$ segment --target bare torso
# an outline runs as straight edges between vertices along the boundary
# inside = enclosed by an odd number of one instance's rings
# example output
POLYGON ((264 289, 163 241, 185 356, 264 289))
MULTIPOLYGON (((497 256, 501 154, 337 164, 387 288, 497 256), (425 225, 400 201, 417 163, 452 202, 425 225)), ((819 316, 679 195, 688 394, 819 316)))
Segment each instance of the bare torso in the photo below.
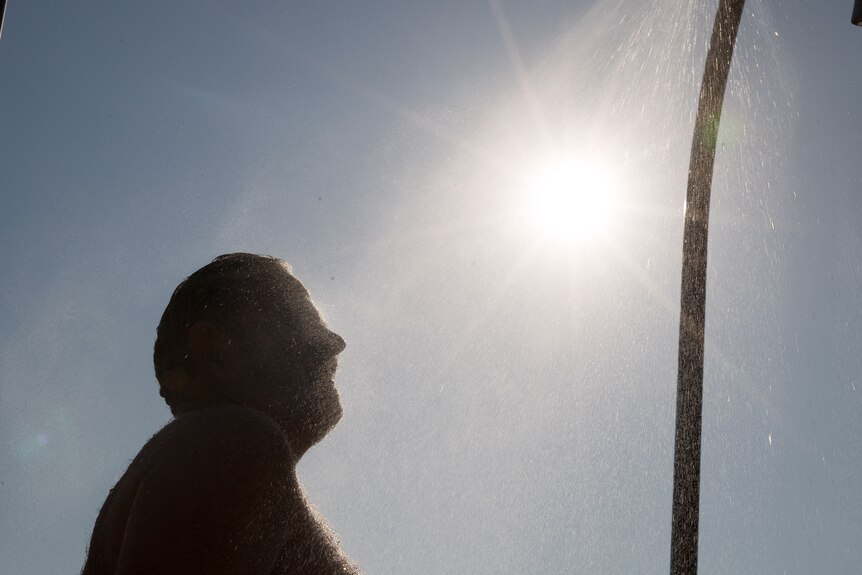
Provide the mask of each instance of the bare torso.
POLYGON ((331 530, 305 499, 295 474, 295 460, 285 435, 273 420, 258 412, 244 407, 211 407, 180 416, 164 427, 145 445, 107 497, 96 522, 82 575, 127 575, 141 573, 226 574, 303 574, 360 573, 344 554, 331 530))

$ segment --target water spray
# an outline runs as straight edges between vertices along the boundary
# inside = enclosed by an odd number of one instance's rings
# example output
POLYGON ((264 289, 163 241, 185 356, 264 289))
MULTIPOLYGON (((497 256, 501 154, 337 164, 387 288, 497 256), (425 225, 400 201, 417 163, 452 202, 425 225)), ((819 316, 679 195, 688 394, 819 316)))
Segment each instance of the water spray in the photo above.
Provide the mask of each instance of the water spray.
POLYGON ((703 378, 708 220, 716 145, 725 90, 745 0, 720 0, 706 60, 692 142, 686 200, 684 232, 679 340, 671 549, 671 575, 696 575, 697 569, 703 378))
MULTIPOLYGON (((709 208, 716 146, 724 95, 745 0, 720 0, 708 51, 702 82, 691 150, 685 213, 679 341, 672 522, 670 571, 672 575, 693 575, 697 574, 703 379, 707 250, 709 208)), ((851 23, 862 26, 862 0, 855 0, 851 23)))

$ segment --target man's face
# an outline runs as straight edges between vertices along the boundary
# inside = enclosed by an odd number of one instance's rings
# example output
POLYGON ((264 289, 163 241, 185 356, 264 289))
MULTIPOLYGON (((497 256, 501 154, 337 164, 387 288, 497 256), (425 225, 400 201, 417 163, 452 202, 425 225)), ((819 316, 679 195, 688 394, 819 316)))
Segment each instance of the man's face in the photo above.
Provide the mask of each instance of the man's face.
POLYGON ((298 456, 321 439, 341 419, 342 407, 334 382, 338 354, 345 348, 344 340, 328 328, 301 283, 284 269, 284 289, 263 301, 257 301, 239 321, 246 336, 240 347, 246 356, 250 373, 247 391, 249 403, 277 420, 287 432, 298 456))

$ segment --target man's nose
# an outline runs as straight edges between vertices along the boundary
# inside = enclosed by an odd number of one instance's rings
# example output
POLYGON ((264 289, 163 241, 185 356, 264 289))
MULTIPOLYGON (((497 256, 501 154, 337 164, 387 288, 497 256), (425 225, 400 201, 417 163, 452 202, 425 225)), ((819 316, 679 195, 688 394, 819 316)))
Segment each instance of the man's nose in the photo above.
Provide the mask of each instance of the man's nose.
POLYGON ((346 347, 346 343, 344 339, 338 334, 330 331, 329 336, 334 354, 341 353, 346 347))

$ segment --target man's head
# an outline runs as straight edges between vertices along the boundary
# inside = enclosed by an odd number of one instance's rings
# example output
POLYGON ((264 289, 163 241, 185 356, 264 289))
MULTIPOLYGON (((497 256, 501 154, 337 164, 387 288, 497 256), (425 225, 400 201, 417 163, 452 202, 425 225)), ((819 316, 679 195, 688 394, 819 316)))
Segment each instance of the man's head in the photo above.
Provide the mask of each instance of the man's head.
POLYGON ((345 347, 343 339, 327 328, 304 287, 291 273, 289 266, 280 259, 239 253, 220 256, 184 280, 175 290, 159 324, 154 351, 154 364, 162 395, 175 415, 212 405, 246 405, 268 414, 285 429, 298 456, 323 437, 341 419, 341 405, 333 380, 337 362, 336 357, 345 347))

